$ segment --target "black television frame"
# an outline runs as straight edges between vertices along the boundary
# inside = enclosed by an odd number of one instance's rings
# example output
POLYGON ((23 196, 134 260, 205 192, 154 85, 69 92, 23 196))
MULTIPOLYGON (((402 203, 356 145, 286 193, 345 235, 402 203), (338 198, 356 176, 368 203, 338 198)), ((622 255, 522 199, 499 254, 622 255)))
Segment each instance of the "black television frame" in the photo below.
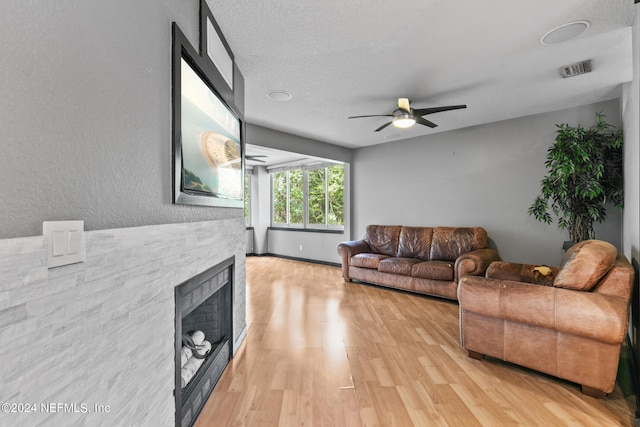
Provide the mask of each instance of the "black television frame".
POLYGON ((235 208, 244 208, 244 184, 245 162, 244 156, 245 146, 244 138, 245 130, 245 124, 241 113, 234 103, 234 95, 220 73, 215 67, 212 62, 201 57, 191 44, 175 22, 172 25, 172 117, 173 127, 172 132, 173 154, 173 204, 181 204, 235 208), (234 118, 238 119, 239 133, 239 153, 240 169, 239 178, 240 197, 236 198, 205 191, 196 191, 184 188, 182 115, 181 97, 182 93, 182 79, 181 64, 183 59, 234 118))

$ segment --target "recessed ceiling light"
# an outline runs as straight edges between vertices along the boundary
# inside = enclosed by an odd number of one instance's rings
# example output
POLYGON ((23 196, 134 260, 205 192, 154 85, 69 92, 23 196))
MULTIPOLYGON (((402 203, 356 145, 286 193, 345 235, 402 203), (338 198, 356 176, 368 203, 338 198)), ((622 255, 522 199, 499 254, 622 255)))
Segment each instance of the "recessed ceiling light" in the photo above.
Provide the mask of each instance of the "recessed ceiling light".
POLYGON ((590 22, 585 20, 580 20, 561 25, 549 31, 543 35, 540 41, 544 45, 556 44, 564 42, 576 37, 586 31, 590 26, 590 22))
POLYGON ((292 99, 292 95, 290 92, 283 90, 271 90, 266 94, 269 99, 276 101, 287 101, 291 99, 292 99))

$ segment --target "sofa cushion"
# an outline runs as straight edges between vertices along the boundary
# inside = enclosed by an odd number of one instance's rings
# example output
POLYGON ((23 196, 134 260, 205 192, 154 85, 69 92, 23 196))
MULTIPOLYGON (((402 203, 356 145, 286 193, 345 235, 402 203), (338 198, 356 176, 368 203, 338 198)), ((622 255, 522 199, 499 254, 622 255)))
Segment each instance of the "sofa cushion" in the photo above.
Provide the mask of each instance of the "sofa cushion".
POLYGON ((369 225, 366 227, 366 235, 364 240, 368 243, 372 251, 370 252, 384 254, 390 256, 396 256, 401 226, 369 225))
POLYGON ((470 251, 487 247, 487 233, 482 227, 466 228, 442 227, 438 227, 434 230, 430 252, 430 260, 435 261, 454 261, 462 254, 470 251))
POLYGON ((419 258, 423 260, 429 260, 431 242, 434 228, 428 227, 402 227, 399 238, 399 240, 397 256, 407 258, 419 258))
POLYGON ((425 261, 413 265, 411 273, 412 276, 421 278, 439 280, 445 280, 450 281, 454 280, 454 266, 453 262, 441 261, 425 261))
POLYGON ((585 240, 574 245, 565 252, 559 272, 554 282, 554 286, 563 288, 586 291, 590 291, 598 282, 613 266, 616 260, 618 252, 615 246, 607 242, 598 240, 585 240))
POLYGON ((378 267, 378 271, 388 273, 403 275, 407 276, 411 276, 412 266, 417 263, 421 263, 421 260, 413 258, 404 258, 392 257, 381 260, 378 267))
POLYGON ((361 253, 352 257, 350 264, 355 267, 360 267, 364 268, 377 269, 379 264, 381 260, 388 258, 388 255, 379 254, 365 253, 361 253))
POLYGON ((527 264, 498 261, 493 261, 487 269, 485 276, 488 278, 523 282, 548 286, 552 286, 559 269, 558 267, 531 264, 527 264))

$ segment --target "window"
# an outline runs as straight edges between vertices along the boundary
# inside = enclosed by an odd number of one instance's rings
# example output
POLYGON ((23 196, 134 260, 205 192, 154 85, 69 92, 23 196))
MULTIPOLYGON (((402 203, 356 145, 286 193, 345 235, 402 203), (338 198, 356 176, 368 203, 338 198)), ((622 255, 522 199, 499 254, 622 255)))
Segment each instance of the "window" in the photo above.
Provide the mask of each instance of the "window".
POLYGON ((272 225, 311 228, 342 228, 344 221, 344 165, 340 164, 325 164, 327 165, 276 171, 272 172, 272 225))
POLYGON ((289 224, 303 225, 304 221, 304 179, 302 170, 293 170, 289 172, 289 224))
POLYGON ((309 212, 309 224, 314 225, 325 225, 326 221, 326 168, 322 168, 308 171, 308 176, 309 196, 308 200, 309 212))
POLYGON ((329 226, 344 225, 344 165, 337 165, 327 168, 328 177, 327 182, 327 220, 329 226))

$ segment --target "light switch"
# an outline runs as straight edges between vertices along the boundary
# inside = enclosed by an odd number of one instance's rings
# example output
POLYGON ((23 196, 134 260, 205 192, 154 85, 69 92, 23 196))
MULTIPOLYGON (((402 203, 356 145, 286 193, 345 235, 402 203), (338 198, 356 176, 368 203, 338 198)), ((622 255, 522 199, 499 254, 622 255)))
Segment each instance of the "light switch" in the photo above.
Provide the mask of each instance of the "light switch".
POLYGON ((68 237, 67 241, 68 245, 68 249, 67 253, 70 255, 76 255, 80 253, 81 247, 81 234, 83 234, 83 231, 79 231, 74 229, 68 232, 68 237))
POLYGON ((48 264, 49 268, 57 267, 70 264, 82 262, 86 259, 86 254, 84 228, 84 221, 45 221, 43 224, 43 234, 48 244, 48 264))
POLYGON ((54 230, 52 233, 52 237, 51 241, 52 245, 52 256, 54 257, 65 256, 67 249, 67 245, 66 232, 59 230, 54 230))

